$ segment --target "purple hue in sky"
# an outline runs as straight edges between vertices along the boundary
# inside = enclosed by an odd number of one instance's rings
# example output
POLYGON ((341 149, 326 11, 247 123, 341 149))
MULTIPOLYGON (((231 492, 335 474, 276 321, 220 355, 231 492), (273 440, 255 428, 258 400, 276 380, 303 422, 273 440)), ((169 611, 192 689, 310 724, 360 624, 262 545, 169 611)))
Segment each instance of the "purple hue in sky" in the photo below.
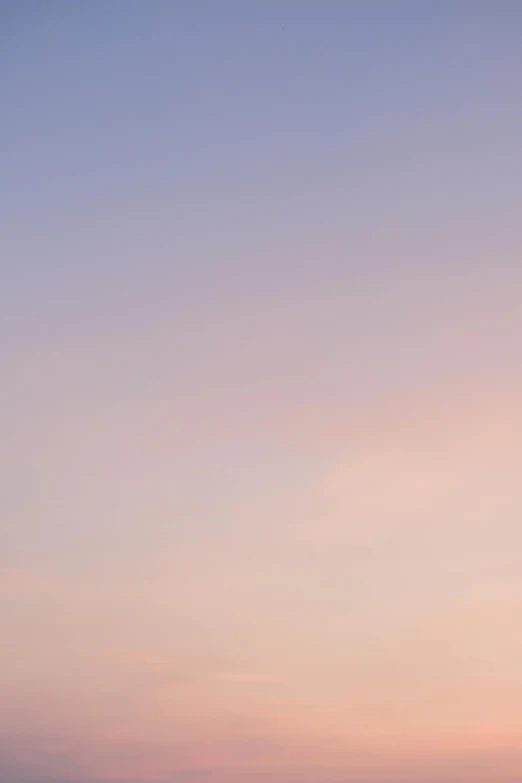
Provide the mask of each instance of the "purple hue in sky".
POLYGON ((2 464, 0 483, 0 783, 514 783, 521 779, 522 673, 521 612, 522 412, 521 208, 522 200, 522 4, 513 0, 85 0, 0 0, 0 260, 2 464))

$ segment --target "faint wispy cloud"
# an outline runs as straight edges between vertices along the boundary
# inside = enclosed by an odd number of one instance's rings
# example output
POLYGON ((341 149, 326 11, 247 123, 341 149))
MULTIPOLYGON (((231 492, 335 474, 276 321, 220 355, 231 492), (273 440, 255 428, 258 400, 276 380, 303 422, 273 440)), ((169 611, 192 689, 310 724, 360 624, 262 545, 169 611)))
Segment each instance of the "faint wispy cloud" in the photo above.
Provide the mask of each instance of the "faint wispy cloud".
POLYGON ((285 679, 278 675, 271 673, 251 671, 232 671, 230 672, 220 673, 217 678, 219 681, 224 682, 240 684, 263 685, 281 685, 285 683, 285 679))
POLYGON ((48 594, 56 592, 62 585, 59 580, 46 575, 42 575, 35 571, 28 569, 11 567, 13 568, 8 568, 0 569, 0 591, 5 593, 30 595, 48 594))
POLYGON ((522 440, 522 420, 517 406, 508 407, 509 400, 492 398, 460 406, 445 398, 409 415, 402 409, 397 411, 397 421, 370 432, 371 437, 356 441, 337 456, 319 478, 309 497, 304 500, 310 521, 302 526, 303 535, 314 537, 344 536, 373 540, 408 525, 430 523, 454 525, 457 519, 460 527, 497 523, 498 518, 508 518, 507 510, 522 500, 519 477, 522 440))

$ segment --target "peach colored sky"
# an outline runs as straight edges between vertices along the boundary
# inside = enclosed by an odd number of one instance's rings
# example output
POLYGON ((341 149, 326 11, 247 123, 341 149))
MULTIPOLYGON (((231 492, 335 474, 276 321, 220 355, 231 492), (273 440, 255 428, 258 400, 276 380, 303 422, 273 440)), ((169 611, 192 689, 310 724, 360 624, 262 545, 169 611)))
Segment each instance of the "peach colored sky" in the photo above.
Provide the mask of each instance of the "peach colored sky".
POLYGON ((352 2, 114 1, 82 3, 0 3, 2 148, 8 151, 2 188, 2 388, 0 579, 0 783, 518 783, 522 777, 522 511, 521 230, 522 134, 520 29, 522 6, 509 2, 352 2))

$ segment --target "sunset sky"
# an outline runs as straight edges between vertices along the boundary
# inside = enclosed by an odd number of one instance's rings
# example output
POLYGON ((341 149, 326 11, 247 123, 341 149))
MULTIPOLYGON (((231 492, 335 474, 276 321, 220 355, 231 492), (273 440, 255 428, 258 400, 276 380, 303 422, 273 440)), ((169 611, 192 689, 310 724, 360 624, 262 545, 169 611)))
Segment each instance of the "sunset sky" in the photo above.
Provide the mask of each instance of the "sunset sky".
POLYGON ((0 0, 0 329, 2 431, 0 441, 0 783, 521 783, 522 767, 522 3, 517 0, 0 0))

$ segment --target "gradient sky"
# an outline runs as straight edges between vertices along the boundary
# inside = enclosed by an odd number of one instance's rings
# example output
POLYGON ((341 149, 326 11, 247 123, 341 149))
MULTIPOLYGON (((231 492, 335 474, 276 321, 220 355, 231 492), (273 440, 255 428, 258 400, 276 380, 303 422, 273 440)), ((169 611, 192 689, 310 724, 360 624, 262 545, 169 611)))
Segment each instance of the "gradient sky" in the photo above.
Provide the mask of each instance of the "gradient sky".
POLYGON ((522 778, 522 263, 522 3, 513 0, 0 0, 1 287, 0 592, 0 783, 519 783, 522 778))

